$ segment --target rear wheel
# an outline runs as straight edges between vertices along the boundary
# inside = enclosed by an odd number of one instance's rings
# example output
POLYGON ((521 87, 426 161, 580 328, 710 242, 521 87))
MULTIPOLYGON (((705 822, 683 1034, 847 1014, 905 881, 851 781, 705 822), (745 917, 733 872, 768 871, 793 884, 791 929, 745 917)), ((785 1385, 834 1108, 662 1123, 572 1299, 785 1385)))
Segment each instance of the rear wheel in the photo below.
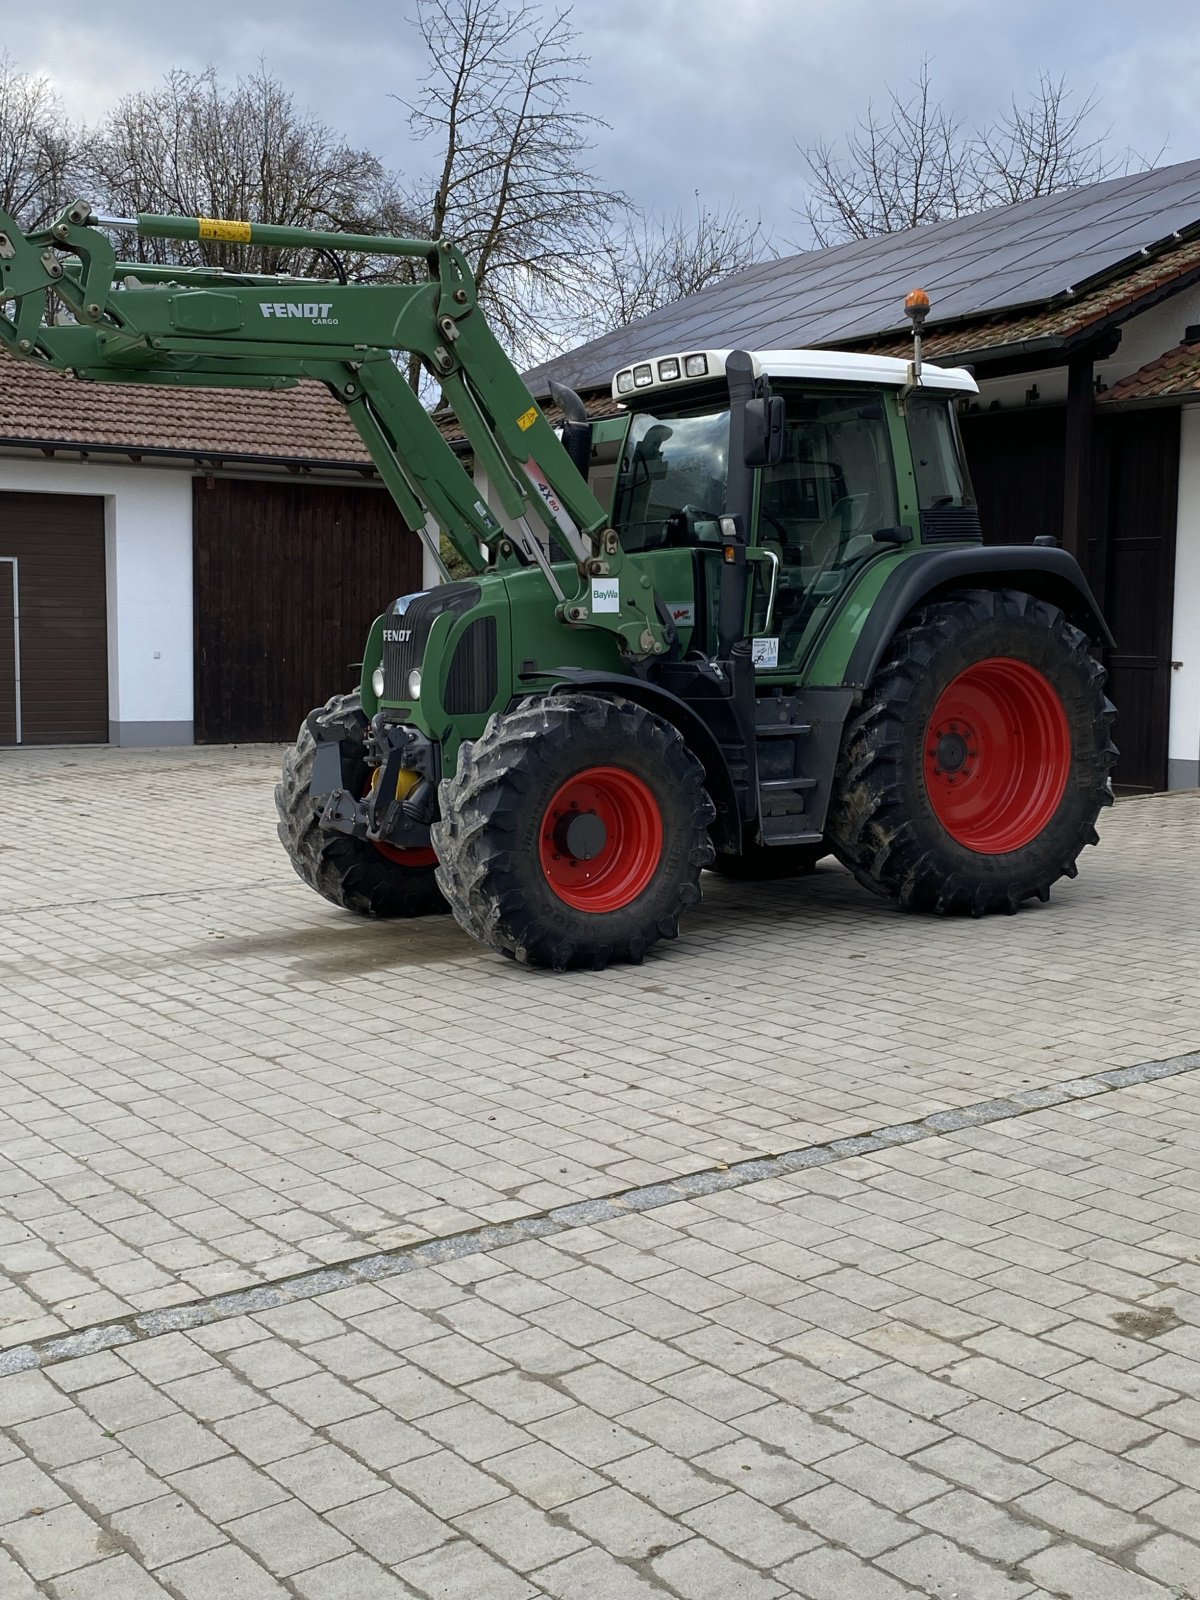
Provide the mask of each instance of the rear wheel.
POLYGON ((454 777, 443 781, 439 794, 441 818, 432 831, 439 860, 437 879, 459 923, 476 939, 518 960, 558 969, 640 959, 651 943, 676 936, 679 914, 700 899, 699 874, 713 857, 707 829, 715 813, 704 787, 703 771, 675 728, 635 703, 583 695, 528 699, 512 712, 492 718, 480 739, 462 748, 454 777))
MULTIPOLYGON (((316 743, 306 723, 285 755, 282 778, 275 790, 279 837, 299 877, 331 903, 363 915, 384 918, 415 917, 448 909, 435 881, 436 856, 432 850, 404 850, 385 844, 376 844, 320 827, 324 800, 312 797, 311 789, 316 743)), ((374 774, 362 746, 368 723, 357 694, 334 696, 318 714, 333 736, 352 742, 362 750, 361 758, 344 777, 359 795, 366 793, 374 774)))
POLYGON ((1105 672, 1090 654, 1087 639, 1056 607, 1019 591, 964 591, 925 605, 898 631, 857 715, 845 731, 828 823, 830 843, 861 883, 911 908, 978 915, 997 910, 1013 911, 1027 898, 1047 899, 1056 879, 1076 876, 1076 859, 1085 845, 1098 842, 1094 824, 1101 807, 1112 802, 1108 772, 1116 753, 1109 734, 1114 710, 1104 695, 1105 672))

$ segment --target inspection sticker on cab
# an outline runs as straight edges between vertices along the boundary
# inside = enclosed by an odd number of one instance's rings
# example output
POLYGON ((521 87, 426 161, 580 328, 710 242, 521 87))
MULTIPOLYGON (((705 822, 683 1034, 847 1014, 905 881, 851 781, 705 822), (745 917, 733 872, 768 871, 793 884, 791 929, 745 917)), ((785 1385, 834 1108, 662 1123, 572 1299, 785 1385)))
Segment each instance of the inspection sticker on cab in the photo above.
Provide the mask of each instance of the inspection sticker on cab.
POLYGON ((593 613, 615 613, 620 611, 620 601, 619 580, 615 578, 602 578, 592 577, 591 582, 591 609, 593 613))
POLYGON ((753 665, 756 670, 778 668, 779 637, 758 637, 752 640, 752 655, 753 665))

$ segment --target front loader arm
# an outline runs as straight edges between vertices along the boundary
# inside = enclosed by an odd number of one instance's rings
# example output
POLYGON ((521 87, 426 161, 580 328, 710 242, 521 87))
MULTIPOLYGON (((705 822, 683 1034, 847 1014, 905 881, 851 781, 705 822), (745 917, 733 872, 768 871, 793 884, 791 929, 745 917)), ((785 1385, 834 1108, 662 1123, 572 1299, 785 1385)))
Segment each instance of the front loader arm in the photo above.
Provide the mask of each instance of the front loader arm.
POLYGON ((49 228, 26 235, 0 210, 0 342, 14 354, 87 380, 196 387, 285 389, 304 377, 321 381, 343 405, 408 526, 420 535, 444 574, 438 535, 444 531, 472 571, 486 568, 491 546, 510 548, 516 561, 541 567, 563 623, 609 630, 634 659, 666 652, 666 642, 652 592, 636 558, 624 554, 602 508, 487 324, 463 254, 450 244, 217 220, 141 215, 135 220, 96 218, 86 202, 76 202, 49 228), (424 264, 428 277, 412 284, 371 284, 120 262, 102 227, 134 229, 141 238, 212 240, 406 257, 424 264), (432 418, 404 379, 394 358, 415 353, 441 387, 507 519, 503 530, 432 418), (553 543, 569 552, 576 570, 565 590, 551 560, 553 543), (594 581, 610 594, 615 579, 621 601, 616 610, 593 608, 594 581))

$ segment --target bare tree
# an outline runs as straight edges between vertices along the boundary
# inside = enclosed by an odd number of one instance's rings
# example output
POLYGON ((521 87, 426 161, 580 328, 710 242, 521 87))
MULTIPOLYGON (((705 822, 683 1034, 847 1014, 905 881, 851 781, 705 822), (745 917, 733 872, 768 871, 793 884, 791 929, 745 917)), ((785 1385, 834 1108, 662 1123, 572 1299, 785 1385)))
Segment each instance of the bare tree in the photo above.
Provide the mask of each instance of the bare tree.
POLYGON ((435 149, 432 176, 406 191, 407 208, 433 238, 449 237, 463 249, 473 265, 481 301, 501 337, 518 359, 536 359, 550 353, 563 334, 552 325, 564 305, 575 305, 585 295, 608 232, 627 213, 626 197, 603 186, 585 164, 592 134, 604 124, 572 106, 587 63, 577 52, 567 9, 544 16, 536 4, 497 5, 494 0, 417 0, 415 23, 428 52, 429 66, 421 91, 408 108, 412 134, 435 149))
MULTIPOLYGON (((311 113, 297 109, 292 94, 262 68, 226 89, 212 68, 200 73, 173 70, 158 89, 138 92, 123 99, 90 137, 85 162, 92 200, 115 214, 131 215, 139 211, 240 219, 345 231, 385 231, 399 221, 402 205, 379 160, 370 152, 356 149, 311 113)), ((330 268, 309 254, 281 248, 124 238, 122 245, 142 261, 196 263, 263 272, 328 272, 330 268)))
POLYGON ((632 213, 624 227, 604 241, 587 332, 593 337, 629 323, 661 307, 695 293, 776 253, 759 217, 751 220, 732 200, 722 209, 707 206, 696 192, 694 209, 664 214, 652 211, 632 213))
POLYGON ((75 153, 76 135, 66 121, 59 101, 47 79, 21 73, 7 53, 0 54, 0 208, 14 216, 28 232, 48 222, 71 197, 68 193, 71 166, 75 153))
POLYGON ((1090 131, 1097 102, 1092 94, 1076 105, 1064 79, 1043 74, 1024 103, 1014 97, 1007 111, 992 123, 972 128, 933 96, 928 58, 907 94, 891 89, 884 108, 871 104, 841 145, 824 141, 802 150, 812 189, 803 211, 818 245, 823 247, 915 227, 1097 181, 1130 168, 1135 158, 1108 153, 1105 134, 1090 131))

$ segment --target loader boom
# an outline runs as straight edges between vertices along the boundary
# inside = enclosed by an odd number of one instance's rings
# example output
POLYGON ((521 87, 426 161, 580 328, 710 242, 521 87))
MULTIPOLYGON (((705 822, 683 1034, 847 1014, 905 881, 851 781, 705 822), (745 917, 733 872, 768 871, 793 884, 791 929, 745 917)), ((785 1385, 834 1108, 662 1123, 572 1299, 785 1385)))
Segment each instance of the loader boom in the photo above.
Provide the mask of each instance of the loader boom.
POLYGON ((538 566, 555 597, 559 622, 615 633, 624 653, 635 659, 666 652, 666 642, 649 581, 608 524, 608 517, 487 324, 469 266, 460 251, 445 241, 410 240, 233 221, 141 214, 135 219, 101 218, 79 200, 45 230, 26 235, 0 210, 0 342, 15 355, 93 381, 181 386, 283 389, 305 378, 321 382, 344 408, 408 526, 419 534, 444 577, 439 535, 443 532, 475 573, 493 563, 538 566), (408 258, 416 267, 413 283, 375 284, 121 262, 105 230, 132 230, 141 238, 231 242, 408 258), (400 353, 415 355, 440 386, 504 515, 503 527, 395 362, 400 353), (617 612, 592 609, 592 580, 620 578, 625 605, 617 612))

